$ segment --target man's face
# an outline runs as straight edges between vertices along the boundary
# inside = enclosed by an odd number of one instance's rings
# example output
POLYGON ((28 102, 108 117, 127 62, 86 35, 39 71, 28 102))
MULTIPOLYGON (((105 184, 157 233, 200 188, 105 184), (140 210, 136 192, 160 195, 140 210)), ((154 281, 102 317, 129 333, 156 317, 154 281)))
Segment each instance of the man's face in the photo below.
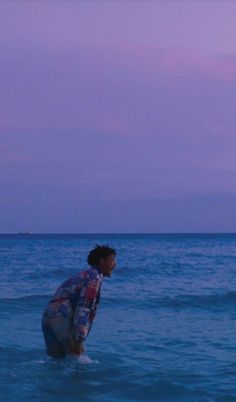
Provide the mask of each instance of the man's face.
POLYGON ((116 265, 116 258, 113 254, 103 259, 101 259, 100 264, 101 271, 105 278, 106 277, 111 277, 113 271, 116 265))

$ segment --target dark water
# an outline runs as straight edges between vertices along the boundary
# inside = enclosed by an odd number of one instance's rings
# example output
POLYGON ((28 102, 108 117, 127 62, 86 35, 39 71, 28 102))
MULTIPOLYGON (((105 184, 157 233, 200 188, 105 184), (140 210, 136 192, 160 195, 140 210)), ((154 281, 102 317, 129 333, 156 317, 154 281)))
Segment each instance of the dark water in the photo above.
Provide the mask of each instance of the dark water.
POLYGON ((236 402, 236 235, 223 235, 114 235, 0 236, 0 312, 1 316, 0 337, 1 360, 0 365, 0 400, 5 402, 20 401, 57 402, 94 401, 141 401, 186 402, 236 402), (82 364, 76 359, 53 361, 45 355, 40 326, 41 311, 56 287, 65 279, 86 267, 86 256, 96 243, 107 243, 118 250, 118 264, 112 278, 104 280, 101 303, 92 331, 86 342, 86 353, 94 362, 90 364, 82 364))

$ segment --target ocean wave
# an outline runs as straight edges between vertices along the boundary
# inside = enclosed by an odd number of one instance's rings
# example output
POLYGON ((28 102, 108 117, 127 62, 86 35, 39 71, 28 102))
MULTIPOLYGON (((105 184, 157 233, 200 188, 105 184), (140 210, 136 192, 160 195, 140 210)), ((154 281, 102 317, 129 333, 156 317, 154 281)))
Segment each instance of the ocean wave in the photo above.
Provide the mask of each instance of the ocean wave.
POLYGON ((37 302, 42 302, 48 300, 52 296, 50 295, 23 295, 25 296, 15 297, 6 297, 0 298, 0 304, 6 304, 25 303, 29 303, 29 304, 37 302))
POLYGON ((178 295, 174 296, 160 297, 149 297, 151 298, 143 297, 136 297, 136 298, 132 295, 127 295, 118 299, 113 297, 111 298, 105 297, 103 301, 106 307, 121 306, 127 305, 127 307, 132 305, 132 308, 145 309, 150 308, 154 309, 161 308, 182 309, 193 308, 200 308, 204 309, 211 308, 223 308, 231 306, 235 307, 236 301, 236 291, 230 291, 225 293, 219 293, 199 295, 183 294, 178 295))
POLYGON ((236 304, 236 292, 230 290, 230 292, 214 294, 196 295, 186 294, 182 295, 178 295, 174 297, 150 298, 145 305, 148 304, 153 307, 155 306, 161 308, 210 308, 214 307, 218 308, 236 304))

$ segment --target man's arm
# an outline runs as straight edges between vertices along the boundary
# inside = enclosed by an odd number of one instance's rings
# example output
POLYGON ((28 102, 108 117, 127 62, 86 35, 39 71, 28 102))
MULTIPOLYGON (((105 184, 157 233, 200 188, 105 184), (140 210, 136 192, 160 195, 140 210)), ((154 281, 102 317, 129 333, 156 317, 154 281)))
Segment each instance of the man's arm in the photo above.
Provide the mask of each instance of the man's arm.
MULTIPOLYGON (((80 294, 75 310, 73 325, 74 339, 75 337, 76 344, 83 344, 87 336, 91 326, 96 313, 96 306, 98 302, 99 295, 102 279, 98 275, 96 278, 85 280, 80 292, 80 294)), ((78 348, 80 349, 79 345, 78 348)))

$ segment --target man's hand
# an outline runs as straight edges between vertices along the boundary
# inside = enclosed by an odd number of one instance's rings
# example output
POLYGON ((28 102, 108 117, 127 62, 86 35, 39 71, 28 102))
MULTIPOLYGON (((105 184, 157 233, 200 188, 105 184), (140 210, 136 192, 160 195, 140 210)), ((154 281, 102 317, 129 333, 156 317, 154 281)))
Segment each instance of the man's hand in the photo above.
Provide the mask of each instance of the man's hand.
POLYGON ((71 341, 70 348, 70 352, 75 355, 79 355, 78 356, 82 354, 83 352, 84 354, 84 346, 83 342, 75 341, 71 341))

